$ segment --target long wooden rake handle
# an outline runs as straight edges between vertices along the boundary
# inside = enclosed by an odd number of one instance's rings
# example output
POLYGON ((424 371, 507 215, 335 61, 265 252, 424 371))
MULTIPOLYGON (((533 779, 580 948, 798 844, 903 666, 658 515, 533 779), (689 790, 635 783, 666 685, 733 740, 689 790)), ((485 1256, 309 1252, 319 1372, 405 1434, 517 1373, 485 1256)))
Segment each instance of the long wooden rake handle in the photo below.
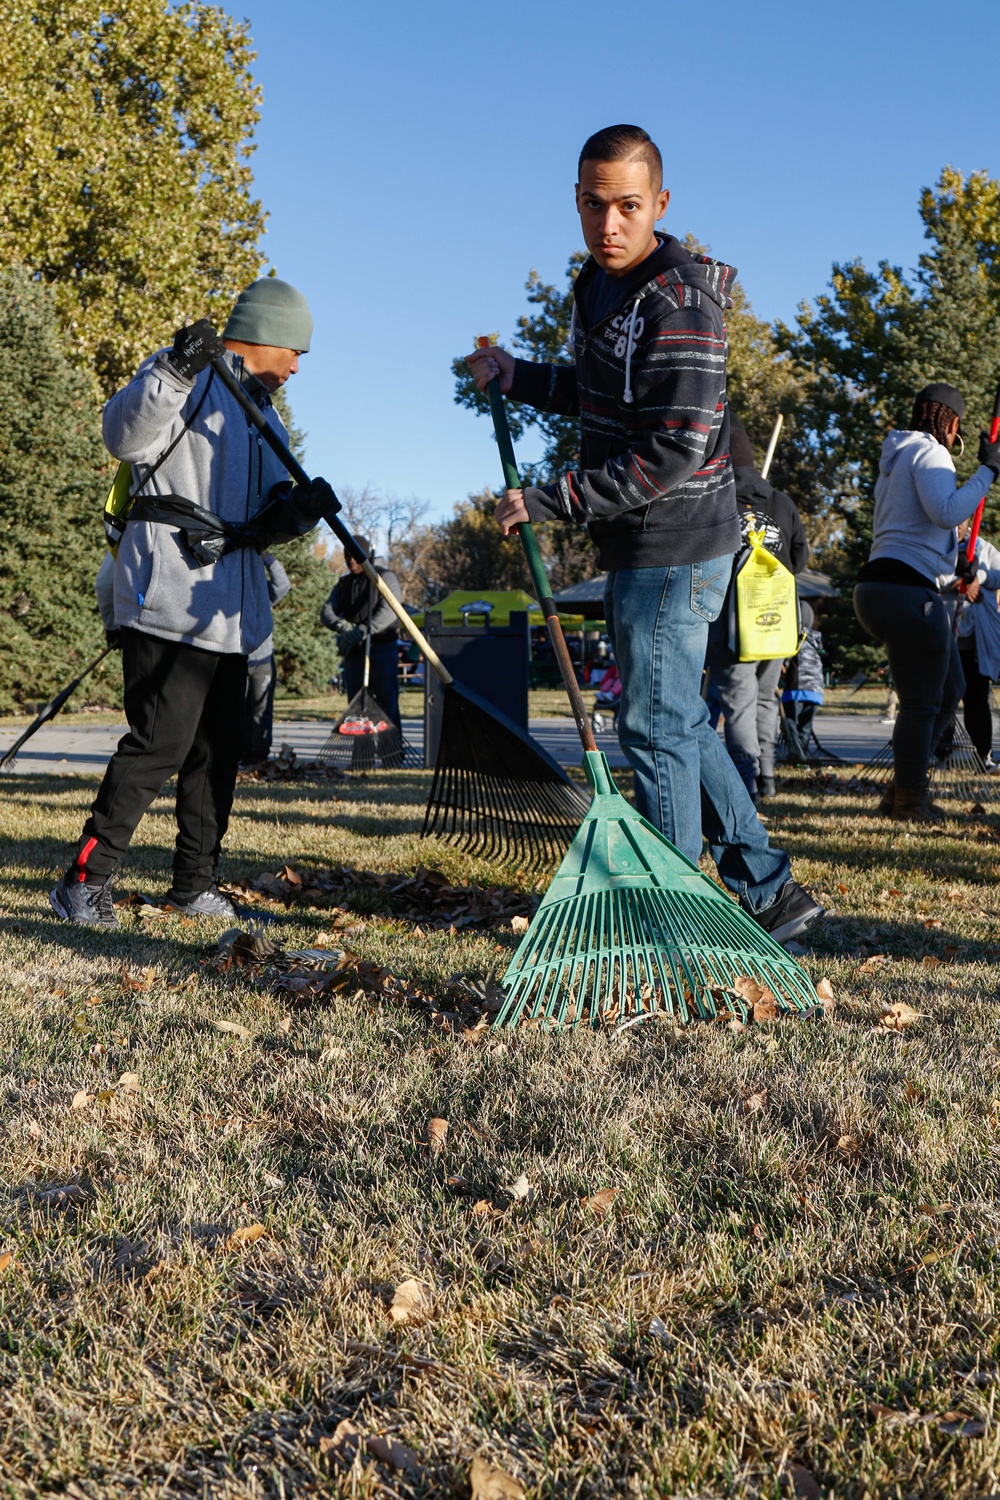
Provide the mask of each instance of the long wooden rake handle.
MULTIPOLYGON (((985 495, 978 504, 966 543, 965 550, 967 559, 974 562, 985 502, 985 495)), ((998 382, 995 397, 989 434, 990 442, 996 442, 1000 434, 1000 382, 998 382)), ((960 593, 964 595, 968 587, 968 580, 962 579, 958 587, 960 593)))
MULTIPOLYGON (((528 522, 520 524, 517 528, 541 608, 545 618, 549 636, 569 699, 584 750, 593 753, 598 749, 570 656, 532 524, 528 522)), ((505 487, 513 489, 521 488, 511 436, 498 378, 494 377, 486 388, 504 475, 505 487)), ((489 338, 479 337, 476 342, 479 348, 489 348, 489 338)))
MULTIPOLYGON (((358 545, 355 539, 335 512, 322 517, 350 554, 358 560, 364 572, 446 686, 453 685, 454 679, 431 645, 358 545)), ((312 481, 268 422, 264 414, 251 399, 222 358, 212 360, 212 368, 291 476, 301 485, 308 487, 312 481)))

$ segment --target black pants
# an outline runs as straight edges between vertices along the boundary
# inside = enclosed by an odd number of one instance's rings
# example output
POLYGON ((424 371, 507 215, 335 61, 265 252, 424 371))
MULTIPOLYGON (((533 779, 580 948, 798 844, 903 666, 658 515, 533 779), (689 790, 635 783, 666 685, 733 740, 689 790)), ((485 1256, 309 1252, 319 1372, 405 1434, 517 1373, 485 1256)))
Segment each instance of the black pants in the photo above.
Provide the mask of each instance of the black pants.
POLYGON ((993 728, 991 698, 991 679, 980 673, 975 635, 959 639, 959 651, 965 678, 965 687, 963 698, 965 727, 980 757, 985 760, 992 748, 993 728))
POLYGON ((248 665, 246 689, 246 704, 240 756, 241 761, 251 763, 266 760, 270 753, 273 730, 273 709, 276 680, 274 654, 265 660, 248 665))
POLYGON ((126 628, 123 632, 124 705, 129 728, 109 763, 82 835, 76 863, 92 879, 103 880, 113 873, 127 849, 137 825, 166 781, 177 774, 176 813, 178 829, 173 865, 173 893, 189 897, 208 889, 217 877, 219 856, 232 805, 243 723, 247 662, 245 656, 209 652, 126 628))
POLYGON ((899 709, 893 733, 894 774, 897 787, 908 790, 924 789, 928 782, 928 768, 932 750, 958 705, 963 683, 959 653, 943 600, 935 590, 917 586, 864 582, 854 587, 855 614, 868 633, 885 645, 894 686, 899 694, 899 709))

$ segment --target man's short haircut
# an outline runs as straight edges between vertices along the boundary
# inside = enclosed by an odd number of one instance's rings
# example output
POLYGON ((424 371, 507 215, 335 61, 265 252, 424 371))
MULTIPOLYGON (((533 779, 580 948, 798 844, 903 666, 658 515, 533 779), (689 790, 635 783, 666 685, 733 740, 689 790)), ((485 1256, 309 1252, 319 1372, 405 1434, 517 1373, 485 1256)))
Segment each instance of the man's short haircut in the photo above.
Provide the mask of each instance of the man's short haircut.
POLYGON ((585 160, 610 162, 640 160, 646 163, 654 193, 661 191, 663 178, 662 159, 659 150, 646 131, 637 126, 621 124, 605 128, 592 135, 586 142, 580 154, 578 165, 578 179, 585 160))

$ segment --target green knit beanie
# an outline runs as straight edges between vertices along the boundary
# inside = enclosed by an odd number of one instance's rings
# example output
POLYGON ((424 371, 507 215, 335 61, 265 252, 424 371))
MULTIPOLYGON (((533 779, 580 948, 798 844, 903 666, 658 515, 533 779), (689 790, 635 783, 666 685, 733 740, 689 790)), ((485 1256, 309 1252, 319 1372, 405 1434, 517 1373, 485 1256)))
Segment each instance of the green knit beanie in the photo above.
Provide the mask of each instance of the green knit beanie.
POLYGON ((223 331, 223 337, 247 343, 291 349, 302 352, 308 352, 314 322, 303 294, 286 282, 273 277, 266 277, 256 281, 240 294, 223 331))

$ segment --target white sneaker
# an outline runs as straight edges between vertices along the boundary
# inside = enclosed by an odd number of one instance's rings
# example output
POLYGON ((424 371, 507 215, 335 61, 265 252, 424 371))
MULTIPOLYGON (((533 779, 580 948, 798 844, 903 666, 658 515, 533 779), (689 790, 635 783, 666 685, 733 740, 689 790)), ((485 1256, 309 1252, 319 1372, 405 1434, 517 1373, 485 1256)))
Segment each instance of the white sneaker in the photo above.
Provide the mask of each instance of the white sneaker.
POLYGON ((995 762, 991 750, 987 755, 983 763, 985 771, 992 774, 1000 771, 1000 763, 995 762))

